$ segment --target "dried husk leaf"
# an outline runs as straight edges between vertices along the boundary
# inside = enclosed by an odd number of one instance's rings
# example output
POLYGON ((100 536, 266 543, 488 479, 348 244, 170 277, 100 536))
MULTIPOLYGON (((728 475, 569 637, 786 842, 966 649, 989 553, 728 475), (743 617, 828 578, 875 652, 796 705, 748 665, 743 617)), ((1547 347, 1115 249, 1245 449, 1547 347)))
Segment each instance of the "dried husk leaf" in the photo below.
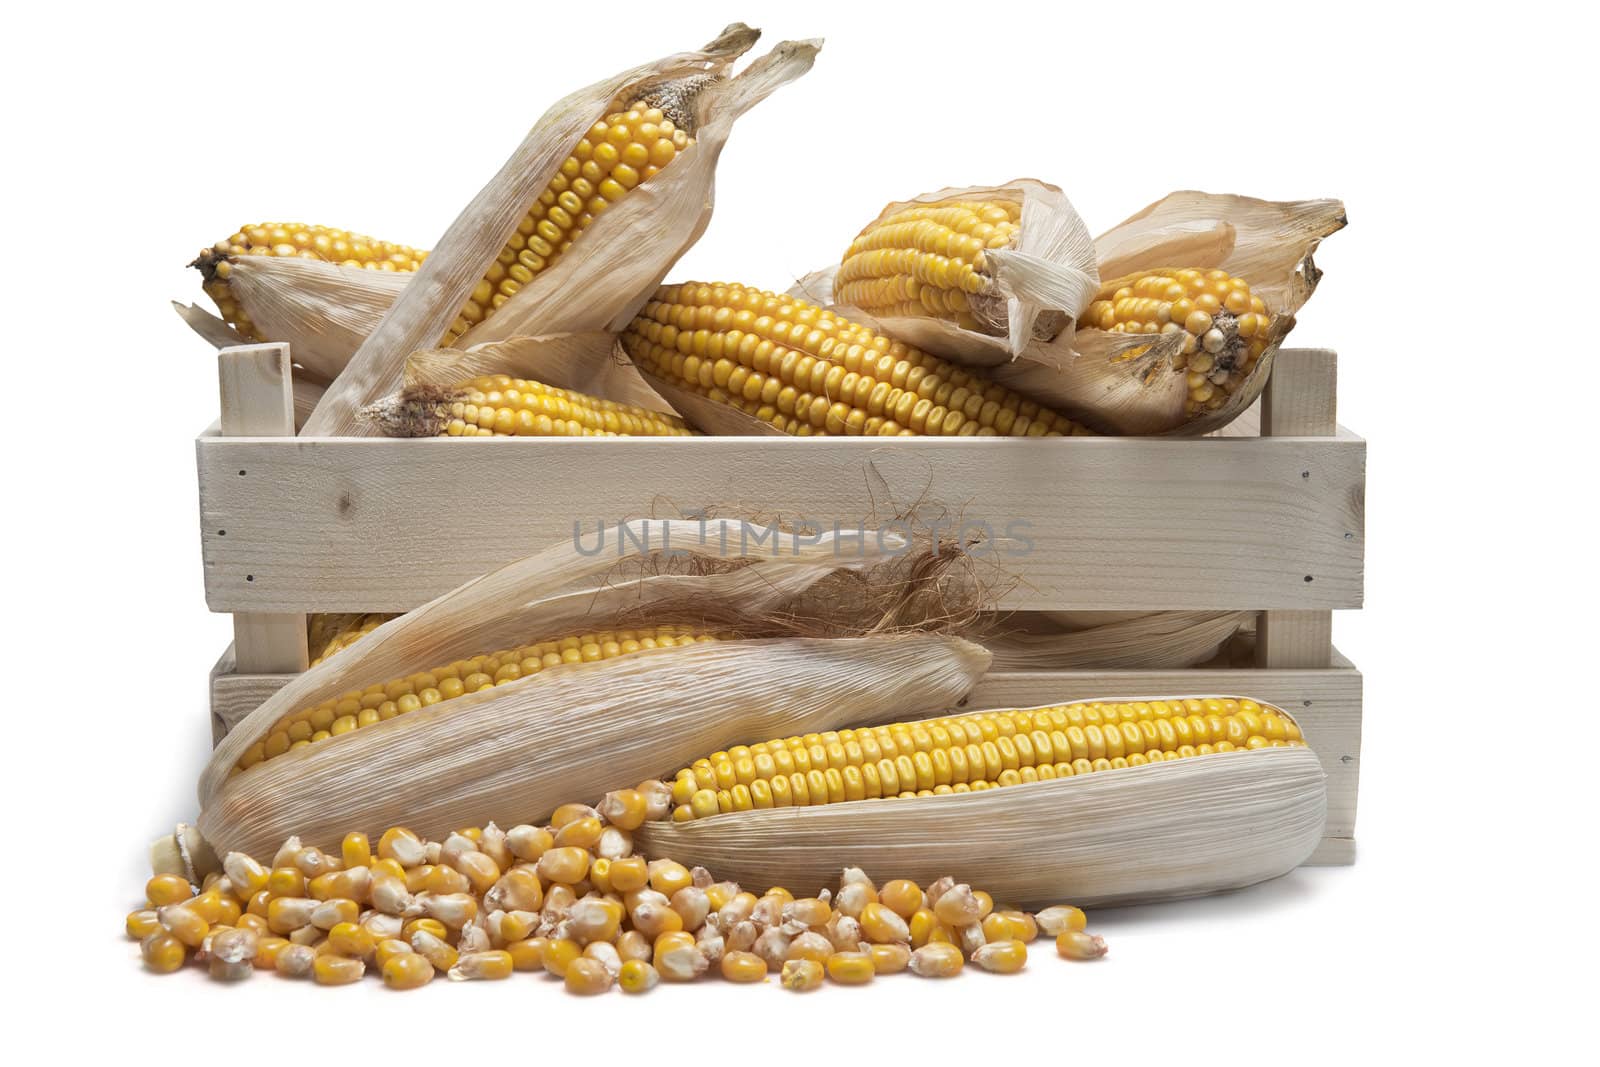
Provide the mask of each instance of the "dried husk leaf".
MULTIPOLYGON (((1017 248, 984 252, 1005 310, 1006 336, 995 336, 963 328, 952 322, 932 317, 872 316, 839 304, 835 309, 846 318, 866 324, 874 323, 899 340, 969 366, 995 366, 1024 356, 1037 336, 1053 337, 1072 323, 1092 301, 1099 286, 1094 244, 1085 225, 1060 188, 1032 179, 1018 179, 999 186, 947 188, 888 205, 872 223, 908 207, 961 199, 1001 199, 1021 202, 1023 210, 1017 248)), ((833 306, 834 281, 838 263, 804 277, 788 292, 823 307, 833 306)))
POLYGON ((457 386, 477 376, 503 374, 672 415, 679 414, 623 355, 613 334, 602 331, 544 337, 518 337, 476 345, 464 350, 451 348, 429 349, 413 353, 406 361, 403 388, 362 410, 361 419, 375 423, 387 436, 430 436, 437 433, 443 402, 457 386))
POLYGON ((996 372, 996 380, 1063 411, 1093 429, 1106 433, 1197 436, 1219 430, 1256 402, 1270 375, 1275 355, 1294 323, 1294 315, 1313 292, 1320 276, 1311 256, 1322 239, 1347 224, 1343 204, 1336 200, 1273 202, 1239 196, 1183 191, 1164 198, 1095 240, 1104 284, 1146 270, 1175 267, 1218 268, 1249 281, 1252 291, 1266 302, 1271 315, 1267 346, 1247 377, 1221 408, 1190 418, 1184 408, 1188 390, 1185 375, 1173 367, 1167 347, 1157 343, 1144 348, 1147 337, 1121 335, 1090 328, 1038 345, 1019 362, 996 372))
POLYGON ((637 780, 667 772, 675 761, 746 732, 825 730, 851 719, 894 717, 908 706, 932 711, 959 700, 989 665, 989 653, 964 640, 928 632, 875 637, 756 637, 640 653, 601 663, 555 667, 512 683, 460 697, 290 752, 230 776, 237 759, 285 714, 364 685, 495 648, 584 629, 662 623, 696 623, 739 634, 790 631, 785 609, 837 568, 871 567, 907 546, 852 537, 787 538, 772 558, 723 559, 694 553, 715 550, 725 529, 723 522, 639 520, 626 525, 628 544, 652 546, 627 558, 660 572, 620 581, 611 579, 619 560, 611 551, 586 556, 577 544, 562 545, 485 576, 385 625, 295 679, 244 719, 218 746, 201 779, 199 828, 218 849, 267 850, 293 832, 311 843, 332 844, 352 828, 373 832, 400 822, 425 835, 440 835, 465 821, 539 819, 558 803, 587 797, 614 775, 637 780), (663 543, 686 555, 661 557, 663 543))
POLYGON ((994 654, 996 670, 1175 669, 1190 667, 1211 660, 1250 617, 1250 612, 1173 612, 1140 614, 1099 620, 1088 626, 1053 625, 1006 632, 982 642, 994 654))
MULTIPOLYGON (((683 78, 726 74, 735 60, 752 46, 759 32, 736 23, 701 51, 677 55, 630 70, 567 96, 548 111, 501 170, 456 219, 350 362, 306 428, 310 435, 361 434, 357 412, 400 384, 406 356, 437 344, 528 209, 594 120, 644 90, 683 78)), ((462 340, 465 346, 516 336, 542 336, 605 329, 628 319, 709 222, 715 162, 735 118, 779 86, 809 70, 820 42, 785 42, 737 77, 711 82, 691 102, 699 121, 693 143, 669 165, 595 220, 571 249, 462 340)))
POLYGON ((1284 874, 1308 858, 1322 837, 1326 816, 1325 774, 1310 748, 1268 749, 1198 756, 1176 761, 960 794, 734 812, 691 821, 649 823, 634 834, 641 851, 709 868, 720 877, 755 886, 782 885, 799 895, 835 883, 843 866, 859 867, 876 877, 905 877, 924 883, 948 875, 1024 907, 1038 907, 1067 901, 1086 907, 1178 899, 1250 885, 1284 874))
MULTIPOLYGON (((296 362, 324 382, 333 381, 413 277, 411 273, 377 271, 297 257, 242 255, 230 257, 229 285, 233 298, 248 312, 260 338, 289 344, 296 362)), ((230 332, 232 339, 215 334, 208 323, 179 307, 179 312, 190 326, 218 348, 253 343, 214 316, 209 316, 230 332)))

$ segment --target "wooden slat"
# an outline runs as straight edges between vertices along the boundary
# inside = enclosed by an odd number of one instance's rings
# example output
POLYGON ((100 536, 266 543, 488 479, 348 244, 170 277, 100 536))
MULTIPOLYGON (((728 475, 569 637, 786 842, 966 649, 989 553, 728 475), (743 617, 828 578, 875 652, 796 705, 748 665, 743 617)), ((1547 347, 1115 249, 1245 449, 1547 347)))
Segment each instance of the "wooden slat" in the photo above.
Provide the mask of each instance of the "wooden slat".
MULTIPOLYGON (((1318 670, 1266 670, 1247 668, 1201 668, 1173 671, 993 672, 981 680, 963 707, 1035 706, 1080 697, 1144 697, 1199 693, 1236 693, 1282 705, 1297 718, 1328 773, 1329 814, 1325 841, 1309 862, 1317 865, 1353 863, 1361 736, 1362 681, 1360 673, 1338 657, 1343 666, 1318 670)), ((212 678, 213 721, 228 729, 289 681, 292 675, 241 675, 220 670, 231 658, 225 654, 212 678)))
POLYGON ((1328 439, 814 439, 334 439, 254 440, 204 436, 197 443, 207 600, 213 611, 405 611, 478 575, 573 534, 577 522, 591 544, 597 525, 641 516, 691 514, 699 509, 880 526, 913 508, 920 521, 964 519, 1022 535, 998 562, 1016 581, 1003 598, 1006 608, 1060 610, 1320 610, 1361 605, 1365 442, 1351 434, 1328 439))
MULTIPOLYGON (((1261 399, 1260 434, 1271 437, 1332 437, 1338 433, 1336 397, 1336 356, 1329 350, 1295 350, 1293 358, 1277 362, 1261 399)), ((1332 649, 1332 611, 1327 609, 1263 611, 1258 621, 1257 665, 1268 668, 1309 668, 1329 666, 1332 649)), ((1318 472, 1308 469, 1301 476, 1308 484, 1318 477, 1318 472)))
POLYGON ((1328 838, 1353 838, 1359 782, 1362 706, 1362 676, 1350 666, 1318 669, 1201 668, 1173 671, 992 672, 981 681, 963 706, 978 708, 1003 706, 1024 707, 1079 698, 1106 697, 1146 698, 1185 694, 1211 693, 1249 696, 1282 706, 1297 719, 1328 774, 1328 838))
MULTIPOLYGON (((263 438, 294 437, 296 427, 294 394, 288 346, 281 343, 231 347, 219 352, 220 432, 229 437, 263 438)), ((304 613, 270 611, 245 611, 234 614, 235 656, 241 669, 260 672, 291 672, 305 669, 308 659, 304 613)), ((204 536, 226 537, 226 527, 205 530, 204 536)), ((253 575, 246 575, 246 582, 255 580, 253 575)))

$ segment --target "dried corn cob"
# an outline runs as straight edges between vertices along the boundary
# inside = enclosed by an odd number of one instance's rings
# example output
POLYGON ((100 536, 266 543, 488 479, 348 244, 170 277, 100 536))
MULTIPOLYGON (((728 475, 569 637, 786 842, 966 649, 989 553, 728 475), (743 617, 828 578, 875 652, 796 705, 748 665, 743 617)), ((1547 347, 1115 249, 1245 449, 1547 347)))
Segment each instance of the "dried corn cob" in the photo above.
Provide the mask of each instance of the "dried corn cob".
POLYGON ((675 821, 686 821, 734 811, 826 804, 854 800, 957 794, 1224 752, 1305 745, 1299 727, 1290 719, 1249 699, 1192 699, 1121 704, 1074 704, 1030 711, 998 711, 779 739, 714 753, 677 772, 673 785, 675 821))
MULTIPOLYGON (((928 316, 952 321, 967 329, 998 335, 1004 334, 1004 305, 986 272, 984 252, 1013 246, 1020 229, 1021 203, 1017 200, 995 198, 912 205, 874 221, 848 247, 834 282, 834 301, 880 316, 928 316)), ((1055 331, 1063 321, 1056 315, 1055 331)))
POLYGON ((1220 409, 1248 377, 1268 343, 1271 316, 1264 300, 1252 293, 1247 281, 1219 269, 1158 269, 1106 282, 1085 316, 1082 325, 1120 333, 1165 334, 1184 331, 1183 351, 1171 361, 1174 369, 1187 374, 1188 395, 1186 410, 1191 416, 1220 409))
POLYGON ((575 147, 478 284, 441 342, 445 347, 490 315, 567 251, 596 216, 609 209, 641 183, 650 179, 692 143, 693 98, 717 76, 700 75, 664 84, 596 122, 575 147))
POLYGON ((363 416, 378 422, 388 436, 405 437, 450 436, 688 436, 693 432, 676 416, 506 375, 483 375, 446 388, 416 387, 364 409, 363 416))
POLYGON ((370 972, 394 989, 420 988, 442 971, 452 980, 512 978, 516 972, 544 972, 562 979, 569 994, 644 993, 661 981, 690 981, 712 972, 733 983, 763 984, 777 971, 783 988, 803 992, 825 981, 854 986, 907 970, 920 977, 952 977, 967 961, 999 974, 1020 971, 1037 936, 1058 934, 1058 953, 1068 959, 1104 956, 1104 941, 1083 933, 1083 912, 1062 904, 1033 915, 996 905, 991 894, 943 876, 925 887, 901 878, 879 887, 858 867, 841 871, 838 892, 799 897, 777 885, 758 896, 705 870, 635 854, 630 829, 610 820, 620 812, 629 826, 667 815, 671 790, 663 781, 651 780, 606 795, 599 806, 561 804, 543 825, 465 827, 429 842, 405 827, 391 827, 373 844, 358 832, 325 850, 290 837, 267 864, 235 851, 195 890, 183 878, 161 875, 147 883, 145 903, 124 922, 150 971, 172 974, 192 958, 219 980, 248 979, 259 969, 333 985, 357 982, 370 972))
POLYGON ((294 257, 312 259, 352 268, 403 273, 414 272, 426 257, 428 252, 333 228, 295 223, 262 223, 244 227, 228 238, 201 252, 190 265, 202 271, 203 290, 214 300, 223 319, 250 340, 267 340, 258 335, 247 311, 234 299, 229 286, 233 258, 241 256, 294 257))
POLYGON ((1244 886, 1283 874, 1308 858, 1322 838, 1327 816, 1326 773, 1289 714, 1241 697, 1200 697, 1164 700, 1096 701, 1028 709, 975 712, 879 727, 831 731, 730 748, 680 769, 673 783, 674 818, 638 828, 642 849, 717 868, 724 876, 759 882, 809 883, 843 862, 894 868, 912 879, 952 870, 1022 904, 1041 904, 1062 893, 1092 904, 1145 902, 1244 886))
POLYGON ((800 300, 734 284, 686 283, 661 287, 622 334, 621 343, 636 365, 655 380, 739 410, 790 434, 1052 436, 1088 432, 1061 416, 971 373, 800 300))
POLYGON ((442 667, 344 693, 337 698, 284 715, 236 763, 236 774, 290 751, 470 693, 506 684, 555 666, 602 661, 656 648, 671 648, 717 640, 714 635, 681 627, 665 626, 650 630, 593 633, 547 641, 461 660, 442 667))

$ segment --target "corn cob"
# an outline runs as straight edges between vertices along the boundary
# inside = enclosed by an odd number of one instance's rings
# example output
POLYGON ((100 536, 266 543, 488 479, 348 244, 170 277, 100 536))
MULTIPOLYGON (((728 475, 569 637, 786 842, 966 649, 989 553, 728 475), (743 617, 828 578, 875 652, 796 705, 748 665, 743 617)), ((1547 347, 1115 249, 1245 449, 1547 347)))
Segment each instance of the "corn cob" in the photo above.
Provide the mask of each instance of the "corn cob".
POLYGON ((1267 346, 1270 321, 1269 309, 1244 280, 1222 270, 1162 269, 1146 271, 1105 283, 1085 315, 1081 325, 1121 333, 1163 334, 1184 331, 1183 352, 1174 359, 1173 367, 1187 374, 1188 395, 1185 408, 1191 416, 1219 409, 1244 382, 1267 346))
POLYGON ((687 436, 692 434, 684 422, 675 416, 574 391, 558 389, 539 382, 499 375, 483 375, 450 387, 414 389, 364 409, 363 416, 377 422, 390 437, 449 436, 687 436))
POLYGON ((144 903, 124 923, 151 972, 172 974, 191 960, 206 964, 216 980, 246 980, 259 970, 334 985, 358 982, 370 972, 394 989, 420 988, 442 971, 452 980, 508 979, 518 972, 550 973, 574 995, 646 992, 661 981, 682 982, 717 972, 727 982, 762 984, 779 971, 781 987, 800 992, 823 984, 860 985, 893 973, 945 978, 960 973, 966 960, 995 973, 1017 973, 1027 961, 1029 941, 1056 935, 1059 955, 1073 960, 1104 956, 1104 942, 1083 932, 1083 912, 1061 904, 1032 915, 996 904, 991 894, 944 876, 923 887, 902 878, 878 886, 859 868, 844 868, 837 893, 801 897, 778 885, 758 896, 703 869, 634 854, 632 828, 668 812, 671 788, 657 779, 607 794, 598 808, 576 803, 559 806, 544 825, 466 827, 430 842, 404 827, 391 827, 374 842, 355 832, 327 851, 292 836, 266 863, 234 851, 196 889, 180 876, 151 878, 144 903))
POLYGON ((638 185, 656 174, 692 143, 693 99, 714 77, 706 75, 668 83, 597 121, 578 143, 478 284, 441 342, 446 347, 490 315, 567 251, 595 217, 612 207, 638 185))
POLYGON ((690 283, 661 287, 622 334, 622 345, 640 369, 664 382, 745 412, 789 434, 1047 436, 1088 433, 1068 419, 983 378, 797 299, 735 284, 690 283))
POLYGON ((1012 247, 1020 231, 1021 204, 1013 199, 962 200, 912 206, 879 219, 862 231, 847 249, 834 281, 835 301, 880 316, 926 316, 949 320, 966 329, 997 335, 1004 335, 1004 301, 994 294, 992 279, 986 274, 985 251, 1012 247))
POLYGON ((261 340, 246 310, 234 300, 228 282, 232 269, 231 258, 245 255, 307 258, 363 269, 408 273, 416 271, 428 252, 328 227, 295 223, 263 223, 247 226, 201 253, 190 265, 202 271, 204 291, 214 300, 223 319, 250 340, 261 340))
POLYGON ((510 683, 554 666, 601 661, 656 648, 669 648, 716 640, 714 635, 680 627, 664 626, 652 630, 604 632, 546 641, 462 660, 431 670, 347 692, 336 698, 288 714, 263 733, 263 739, 252 745, 236 763, 235 774, 275 757, 357 729, 388 721, 404 714, 466 694, 510 683))
POLYGON ((368 613, 361 615, 312 615, 308 617, 308 643, 314 655, 309 664, 314 666, 352 644, 395 616, 391 614, 368 613))
POLYGON ((683 822, 729 812, 884 798, 899 798, 964 793, 1205 755, 1272 747, 1305 747, 1300 729, 1290 718, 1250 700, 1192 698, 1119 704, 1072 704, 1030 711, 1000 711, 785 738, 718 752, 678 771, 673 782, 674 820, 683 822))

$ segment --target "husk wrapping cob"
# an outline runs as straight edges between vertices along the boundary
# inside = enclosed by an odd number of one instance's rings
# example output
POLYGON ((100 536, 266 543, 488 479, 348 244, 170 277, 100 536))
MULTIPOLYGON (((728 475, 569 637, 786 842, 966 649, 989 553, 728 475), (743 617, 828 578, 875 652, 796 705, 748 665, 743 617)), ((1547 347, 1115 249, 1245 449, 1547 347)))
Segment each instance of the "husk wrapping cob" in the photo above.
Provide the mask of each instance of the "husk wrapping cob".
MULTIPOLYGON (((840 307, 840 313, 955 362, 984 367, 991 378, 1104 434, 1200 435, 1218 430, 1249 407, 1264 388, 1275 353, 1320 277, 1310 257, 1322 238, 1345 225, 1344 205, 1335 200, 1272 202, 1237 196, 1178 191, 1096 238, 1082 276, 1095 279, 1090 286, 1066 290, 1051 304, 1072 320, 1057 336, 1019 335, 1014 318, 1003 342, 989 324, 922 311, 909 317, 890 309, 840 307), (1139 279, 1164 270, 1220 271, 1249 283, 1248 293, 1264 305, 1264 315, 1250 317, 1248 337, 1235 328, 1236 315, 1217 313, 1217 333, 1197 355, 1204 371, 1188 361, 1200 338, 1186 338, 1181 322, 1140 323, 1151 332, 1123 333, 1100 328, 1098 315, 1124 293, 1135 301, 1149 292, 1139 279), (1190 381, 1198 373, 1215 381, 1190 381)), ((863 282, 835 281, 861 254, 859 238, 839 265, 806 276, 790 293, 824 305, 863 291, 863 282)), ((880 220, 916 203, 998 194, 1008 187, 943 191, 887 207, 880 220)), ((982 256, 1004 267, 1011 252, 993 249, 982 256)), ((1026 213, 1018 237, 1026 245, 1029 230, 1026 213)), ((1065 219, 1072 209, 1063 201, 1054 218, 1065 219)), ((1207 315, 1201 333, 1211 332, 1213 318, 1207 315)), ((989 289, 1004 290, 998 279, 989 289)))
POLYGON ((1110 612, 1111 617, 1053 621, 1024 628, 1007 628, 1003 622, 999 633, 983 642, 994 656, 996 670, 1063 670, 1174 669, 1194 666, 1214 658, 1231 637, 1250 620, 1252 613, 1171 611, 1117 616, 1110 612))
MULTIPOLYGON (((587 555, 575 544, 560 546, 482 577, 380 628, 296 678, 241 722, 217 748, 201 779, 199 829, 216 849, 266 850, 291 833, 319 843, 358 827, 372 832, 401 822, 424 834, 441 835, 464 821, 533 819, 614 775, 641 780, 690 753, 746 732, 823 730, 858 717, 885 718, 913 708, 932 710, 958 701, 990 663, 987 651, 957 638, 918 632, 859 637, 773 637, 773 633, 866 633, 886 602, 852 586, 838 613, 816 611, 805 595, 841 570, 900 565, 890 557, 905 544, 844 537, 786 538, 782 552, 763 559, 721 560, 699 554, 738 536, 737 523, 637 520, 618 532, 629 546, 669 544, 688 555, 661 560, 633 549, 642 576, 615 582, 616 554, 587 555), (285 716, 366 686, 491 650, 560 634, 677 622, 722 634, 724 640, 551 668, 531 677, 462 695, 239 768, 241 761, 285 716), (826 614, 838 618, 831 630, 818 623, 826 614), (666 573, 649 573, 655 562, 667 564, 666 573)), ((903 588, 886 594, 896 604, 917 591, 903 588)))
MULTIPOLYGON (((846 317, 869 317, 897 339, 971 366, 989 366, 1020 357, 1033 341, 1053 339, 1087 308, 1099 285, 1094 245, 1085 224, 1059 188, 1031 179, 1018 179, 1001 186, 947 188, 888 205, 858 239, 842 262, 807 276, 791 292, 820 305, 838 304, 846 317), (873 283, 853 278, 852 268, 871 257, 898 254, 899 263, 890 269, 914 291, 895 294, 905 299, 897 304, 851 301, 851 293, 871 291, 873 283), (968 231, 975 217, 967 210, 959 233, 933 218, 905 222, 929 209, 948 212, 952 205, 986 206, 998 220, 1002 206, 1015 232, 994 238, 988 248, 968 231), (952 312, 917 305, 915 276, 926 294, 940 289, 959 303, 963 325, 952 312), (936 243, 909 238, 903 232, 919 225, 938 230, 936 243), (944 277, 953 269, 965 275, 967 293, 944 277), (950 247, 949 242, 969 242, 972 248, 950 247), (907 254, 918 263, 908 271, 907 254), (976 266, 963 270, 963 260, 976 266)), ((885 274, 881 264, 870 273, 885 274)))
POLYGON ((733 78, 726 75, 733 62, 752 46, 759 32, 737 23, 700 51, 677 55, 633 69, 568 96, 549 110, 498 174, 455 221, 354 356, 307 425, 309 435, 362 433, 357 412, 400 384, 404 360, 414 351, 434 347, 446 336, 528 214, 597 119, 649 93, 671 92, 693 120, 693 139, 673 160, 590 221, 580 238, 453 344, 464 346, 521 335, 540 335, 614 328, 626 320, 709 222, 715 162, 736 118, 778 87, 809 69, 820 42, 784 42, 733 78))
POLYGON ((1346 225, 1344 205, 1336 199, 1274 202, 1239 196, 1182 191, 1156 202, 1095 240, 1103 286, 1100 296, 1107 301, 1142 275, 1167 270, 1220 271, 1245 282, 1267 310, 1249 339, 1237 335, 1225 308, 1213 320, 1224 337, 1215 354, 1201 348, 1214 381, 1199 385, 1213 395, 1202 404, 1195 404, 1182 327, 1167 333, 1114 333, 1082 321, 1074 334, 1037 346, 1022 359, 995 371, 997 380, 1066 411, 1092 428, 1108 433, 1195 436, 1217 431, 1246 410, 1260 395, 1270 375, 1274 356, 1321 276, 1311 257, 1322 239, 1346 225), (1248 342, 1262 340, 1260 354, 1246 352, 1248 342))
MULTIPOLYGON (((1104 770, 934 795, 908 794, 924 782, 906 781, 913 764, 902 755, 900 781, 888 785, 894 761, 883 759, 886 799, 815 799, 817 777, 809 799, 646 824, 635 835, 643 850, 714 868, 722 876, 755 884, 816 885, 844 865, 895 871, 918 881, 947 875, 984 886, 997 896, 1029 907, 1063 899, 1098 905, 1175 899, 1249 885, 1283 874, 1308 858, 1321 838, 1326 816, 1325 775, 1314 752, 1303 746, 1209 752, 1104 770)), ((989 713, 963 710, 945 719, 978 720, 989 713)), ((1116 698, 1109 705, 1164 705, 1116 698)), ((1283 721, 1294 721, 1279 709, 1265 709, 1283 721)))

